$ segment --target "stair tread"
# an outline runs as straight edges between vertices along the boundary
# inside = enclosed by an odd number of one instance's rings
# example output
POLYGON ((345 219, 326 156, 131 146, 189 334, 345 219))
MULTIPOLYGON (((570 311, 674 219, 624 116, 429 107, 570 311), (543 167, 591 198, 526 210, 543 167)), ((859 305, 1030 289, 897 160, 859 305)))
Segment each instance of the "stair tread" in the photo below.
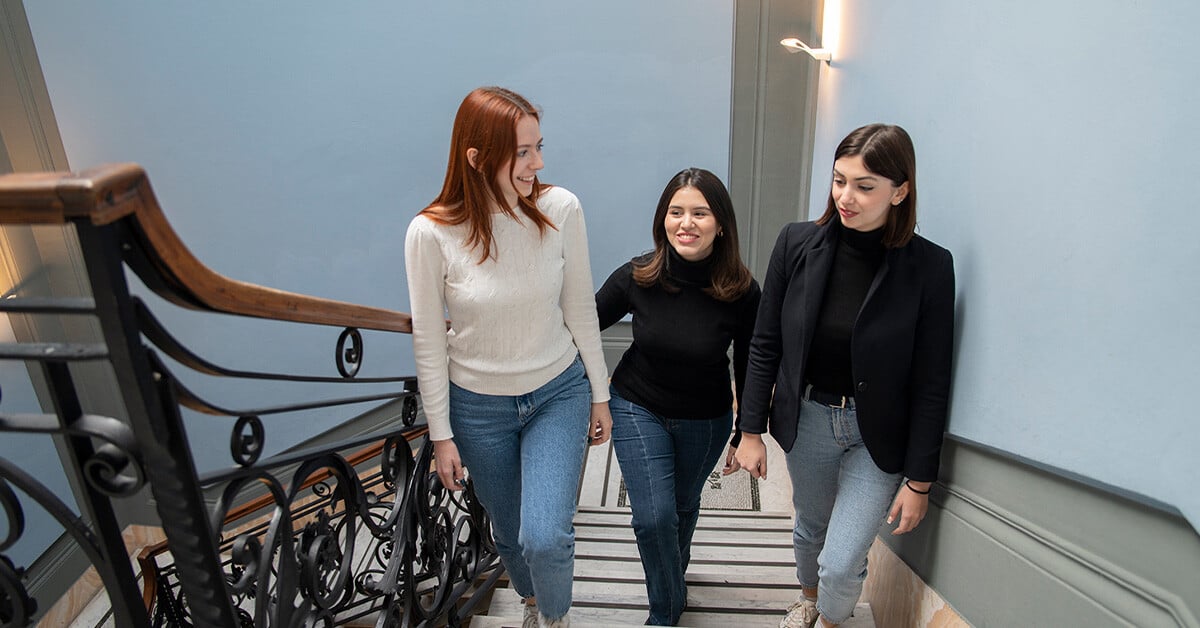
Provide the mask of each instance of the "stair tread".
MULTIPOLYGON (((686 609, 681 617, 678 625, 682 627, 701 628, 727 628, 734 625, 740 628, 776 627, 786 610, 786 603, 767 610, 744 608, 725 609, 721 611, 697 612, 686 609)), ((607 628, 621 626, 642 625, 646 618, 647 611, 644 604, 632 604, 622 608, 589 606, 586 601, 577 601, 570 611, 572 628, 607 628)), ((508 603, 494 604, 490 615, 472 617, 471 628, 519 628, 521 624, 521 602, 513 595, 508 603)), ((875 623, 868 603, 859 603, 855 609, 854 616, 841 625, 842 628, 875 628, 875 623)))
MULTIPOLYGON (((788 486, 779 485, 779 479, 775 484, 759 482, 762 511, 702 508, 693 539, 687 578, 689 605, 678 625, 696 628, 776 626, 798 594, 792 543, 793 516, 788 486)), ((644 575, 631 524, 631 508, 617 505, 621 474, 610 446, 590 450, 575 522, 576 559, 574 573, 574 602, 571 613, 572 627, 585 628, 640 625, 646 620, 647 608, 644 575)), ((487 615, 472 619, 472 628, 520 626, 521 601, 514 591, 504 588, 496 591, 487 615)), ((869 628, 875 625, 868 605, 860 604, 844 628, 869 628)), ((775 452, 778 468, 783 468, 779 452, 775 452)))
MULTIPOLYGON (((746 530, 737 532, 736 538, 740 546, 751 545, 791 548, 791 529, 785 531, 769 530, 746 530)), ((594 541, 622 541, 635 542, 635 536, 631 527, 619 527, 576 525, 576 539, 594 541)), ((692 545, 731 545, 730 531, 698 528, 693 536, 692 545)))
MULTIPOLYGON (((752 530, 764 530, 790 533, 792 526, 791 516, 762 515, 757 517, 739 516, 722 511, 717 513, 703 511, 697 524, 697 530, 725 530, 729 531, 752 530)), ((618 527, 628 528, 632 517, 628 511, 581 511, 575 517, 575 526, 618 527)))
MULTIPOLYGON (((697 526, 688 571, 688 607, 678 625, 699 628, 738 626, 777 626, 786 608, 798 595, 792 546, 790 513, 739 513, 703 511, 697 526)), ((571 624, 577 628, 642 625, 647 612, 644 576, 627 509, 581 508, 576 517, 576 557, 571 624)), ((511 589, 499 589, 493 597, 489 615, 473 619, 472 627, 520 626, 521 600, 511 589)), ((844 628, 869 628, 875 625, 868 605, 860 604, 844 628)))
MULTIPOLYGON (((698 563, 694 561, 689 566, 687 577, 688 583, 709 584, 722 584, 739 587, 752 586, 795 586, 795 568, 793 564, 779 565, 733 564, 727 561, 718 561, 698 563)), ((581 579, 631 579, 643 583, 644 577, 640 561, 636 559, 616 561, 602 557, 577 557, 575 565, 575 577, 581 579)))

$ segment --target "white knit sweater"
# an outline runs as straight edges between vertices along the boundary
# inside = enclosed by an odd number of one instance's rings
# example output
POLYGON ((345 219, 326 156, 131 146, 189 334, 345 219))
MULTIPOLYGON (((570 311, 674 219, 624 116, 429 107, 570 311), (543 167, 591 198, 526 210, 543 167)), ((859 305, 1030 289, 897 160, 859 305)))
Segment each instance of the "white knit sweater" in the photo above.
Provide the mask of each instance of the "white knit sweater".
POLYGON ((541 237, 536 226, 525 218, 516 221, 502 214, 493 214, 494 256, 479 265, 480 250, 465 248, 468 225, 442 226, 420 214, 411 221, 406 235, 405 256, 412 318, 414 355, 421 394, 432 441, 452 438, 448 404, 448 381, 474 392, 492 395, 522 395, 543 386, 570 365, 577 353, 581 356, 591 385, 593 402, 608 401, 607 371, 601 347, 583 214, 576 195, 556 186, 542 192, 537 205, 557 229, 547 229, 541 237))

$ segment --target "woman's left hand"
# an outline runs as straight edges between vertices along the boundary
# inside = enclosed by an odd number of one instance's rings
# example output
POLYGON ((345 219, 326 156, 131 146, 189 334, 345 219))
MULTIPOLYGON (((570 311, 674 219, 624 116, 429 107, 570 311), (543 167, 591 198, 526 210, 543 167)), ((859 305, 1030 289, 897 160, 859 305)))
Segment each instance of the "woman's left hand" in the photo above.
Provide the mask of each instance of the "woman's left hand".
POLYGON ((722 470, 722 475, 729 475, 738 471, 742 468, 736 457, 737 448, 731 445, 727 448, 727 452, 724 466, 722 470))
POLYGON ((887 519, 887 523, 892 524, 899 516, 899 523, 892 534, 897 535, 906 533, 916 528, 926 515, 928 508, 929 495, 918 493, 909 488, 908 484, 912 484, 913 488, 923 491, 930 490, 931 482, 919 482, 911 480, 901 484, 887 519))
POLYGON ((609 406, 607 402, 601 402, 591 404, 591 412, 588 435, 589 439, 589 445, 594 446, 600 445, 608 441, 611 436, 612 422, 609 406))

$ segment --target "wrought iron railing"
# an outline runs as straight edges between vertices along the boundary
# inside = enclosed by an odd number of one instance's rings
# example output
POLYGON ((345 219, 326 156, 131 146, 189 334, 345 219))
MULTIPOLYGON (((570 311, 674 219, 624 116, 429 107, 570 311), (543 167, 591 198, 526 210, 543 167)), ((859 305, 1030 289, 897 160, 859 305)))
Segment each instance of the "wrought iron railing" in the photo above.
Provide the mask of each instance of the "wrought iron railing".
MULTIPOLYGON (((308 452, 259 466, 253 475, 239 471, 202 477, 202 482, 225 486, 225 494, 234 494, 247 484, 261 481, 259 473, 268 467, 294 468, 289 485, 272 486, 269 494, 233 509, 223 499, 212 515, 224 517, 221 552, 240 626, 291 625, 339 625, 373 618, 377 626, 455 625, 472 612, 501 575, 486 527, 476 525, 487 520, 470 492, 454 495, 442 489, 434 474, 415 471, 429 468, 431 449, 427 441, 412 456, 408 438, 424 436, 424 428, 417 428, 343 457, 324 459, 308 452), (273 600, 281 598, 298 600, 295 607, 279 613, 273 600), (264 548, 274 548, 280 555, 272 560, 264 548)), ((145 549, 139 556, 147 604, 155 626, 189 625, 187 603, 181 599, 178 572, 164 543, 145 549)))
POLYGON ((12 488, 17 488, 58 522, 99 573, 117 626, 328 626, 373 621, 377 626, 458 625, 492 589, 501 572, 486 516, 469 489, 455 495, 443 489, 431 470, 432 449, 424 427, 416 424, 418 391, 414 377, 357 378, 364 350, 361 329, 403 333, 412 330, 406 314, 278 291, 227 279, 207 269, 187 251, 164 219, 144 172, 134 165, 118 165, 81 173, 0 176, 0 225, 72 224, 93 296, 62 298, 26 295, 19 287, 0 297, 0 312, 29 315, 88 316, 98 321, 103 341, 90 343, 50 340, 0 344, 0 359, 38 363, 54 406, 54 414, 11 414, 0 405, 0 431, 57 435, 65 440, 63 467, 79 487, 76 511, 25 470, 0 457, 0 504, 8 522, 6 538, 0 539, 0 626, 31 625, 44 603, 30 596, 25 570, 4 554, 24 533, 25 505, 12 488), (336 343, 336 376, 246 371, 220 366, 182 344, 128 288, 126 268, 136 274, 146 288, 174 304, 188 309, 342 329, 336 343), (366 402, 394 411, 384 432, 263 458, 265 431, 262 417, 313 411, 344 414, 366 402), (215 377, 365 386, 380 392, 253 409, 231 409, 196 394, 171 372, 168 363, 215 377), (199 474, 182 420, 183 407, 201 415, 237 417, 230 438, 231 467, 199 474), (145 495, 149 488, 166 541, 141 553, 141 583, 130 566, 114 501, 145 495), (126 417, 99 416, 83 407, 74 363, 107 361, 116 377, 126 417))

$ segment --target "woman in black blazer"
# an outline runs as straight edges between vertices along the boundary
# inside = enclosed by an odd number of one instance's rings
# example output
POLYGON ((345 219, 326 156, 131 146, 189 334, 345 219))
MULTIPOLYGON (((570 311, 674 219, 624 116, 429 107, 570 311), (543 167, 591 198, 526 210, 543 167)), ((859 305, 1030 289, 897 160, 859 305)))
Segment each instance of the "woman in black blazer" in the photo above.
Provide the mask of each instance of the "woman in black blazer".
POLYGON ((915 234, 916 214, 915 152, 908 134, 899 126, 875 124, 856 129, 841 142, 835 154, 831 193, 825 213, 815 222, 789 224, 782 230, 769 263, 753 338, 738 425, 741 437, 735 461, 755 477, 766 478, 766 454, 761 434, 768 431, 785 451, 796 513, 794 544, 802 596, 789 610, 780 627, 835 626, 850 617, 866 576, 866 555, 880 525, 898 520, 893 535, 911 531, 926 514, 930 485, 936 480, 950 385, 955 287, 951 252, 915 234))

